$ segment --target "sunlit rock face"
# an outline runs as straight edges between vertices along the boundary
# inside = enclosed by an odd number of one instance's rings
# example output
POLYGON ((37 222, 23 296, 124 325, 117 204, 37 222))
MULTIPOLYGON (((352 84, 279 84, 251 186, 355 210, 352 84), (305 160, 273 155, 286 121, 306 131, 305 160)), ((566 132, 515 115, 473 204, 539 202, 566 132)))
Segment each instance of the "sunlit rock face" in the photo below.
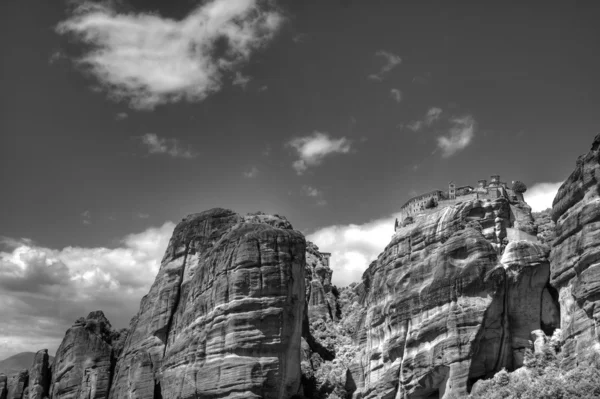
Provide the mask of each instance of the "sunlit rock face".
POLYGON ((590 151, 577 159, 576 168, 560 188, 553 203, 552 216, 556 224, 556 235, 551 254, 551 282, 560 292, 561 324, 564 342, 563 351, 564 366, 570 368, 585 360, 586 356, 594 352, 600 352, 600 134, 594 140, 590 151))
POLYGON ((113 349, 110 343, 110 323, 101 311, 90 312, 87 318, 79 318, 66 333, 64 338, 56 353, 52 373, 52 385, 51 390, 53 399, 105 399, 108 394, 112 369, 114 364, 113 349))
POLYGON ((142 299, 140 310, 131 322, 129 335, 116 369, 110 398, 287 398, 297 393, 300 387, 300 349, 302 322, 305 305, 305 240, 283 217, 255 214, 244 217, 226 209, 213 209, 202 213, 190 215, 177 225, 165 254, 157 277, 148 295, 142 299))
POLYGON ((504 198, 493 201, 470 200, 416 219, 414 223, 398 229, 385 250, 363 275, 362 302, 366 309, 362 330, 356 340, 364 342, 360 364, 354 367, 363 377, 353 376, 354 381, 360 381, 355 397, 372 398, 416 398, 443 397, 451 393, 463 397, 476 379, 488 377, 503 367, 512 369, 521 365, 524 349, 529 346, 531 331, 545 328, 551 331, 558 326, 556 301, 549 295, 550 305, 542 305, 549 278, 548 248, 533 241, 520 240, 508 242, 506 230, 515 227, 510 204, 504 198))
POLYGON ((339 316, 338 313, 336 300, 331 282, 332 274, 333 273, 328 263, 328 256, 321 253, 316 245, 307 241, 306 260, 306 271, 305 278, 306 282, 307 310, 309 319, 313 320, 317 318, 321 318, 327 320, 337 320, 339 316))

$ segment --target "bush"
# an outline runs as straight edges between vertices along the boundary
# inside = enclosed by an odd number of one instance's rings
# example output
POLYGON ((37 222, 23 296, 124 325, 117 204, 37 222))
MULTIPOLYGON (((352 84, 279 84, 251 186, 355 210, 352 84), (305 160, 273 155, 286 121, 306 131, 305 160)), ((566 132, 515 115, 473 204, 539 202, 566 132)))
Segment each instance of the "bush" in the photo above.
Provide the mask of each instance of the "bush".
POLYGON ((512 187, 512 190, 516 193, 523 193, 527 191, 527 187, 523 182, 519 181, 515 181, 512 187))

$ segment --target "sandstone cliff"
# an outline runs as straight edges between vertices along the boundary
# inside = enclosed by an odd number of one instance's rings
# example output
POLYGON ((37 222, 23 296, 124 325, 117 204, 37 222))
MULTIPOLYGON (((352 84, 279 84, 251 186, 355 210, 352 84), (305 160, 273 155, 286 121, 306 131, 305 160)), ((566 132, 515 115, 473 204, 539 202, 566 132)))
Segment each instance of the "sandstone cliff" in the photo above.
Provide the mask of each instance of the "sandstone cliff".
POLYGON ((120 338, 120 333, 113 331, 109 322, 101 311, 90 312, 87 318, 79 318, 67 332, 56 354, 52 374, 52 399, 96 399, 107 398, 111 379, 116 360, 116 353, 113 347, 113 340, 115 344, 120 338))
POLYGON ((556 224, 556 235, 551 254, 551 283, 560 291, 561 325, 565 342, 563 347, 564 355, 563 366, 572 368, 579 363, 586 361, 586 357, 594 352, 600 353, 600 175, 600 134, 593 141, 591 150, 577 160, 576 168, 560 188, 553 203, 552 216, 556 224))
POLYGON ((539 329, 552 333, 559 323, 556 302, 548 284, 549 276, 548 248, 531 239, 508 241, 507 230, 525 228, 527 233, 535 233, 526 221, 531 217, 515 216, 514 209, 527 210, 526 204, 510 204, 505 198, 492 201, 475 200, 459 203, 418 219, 413 223, 399 229, 385 250, 364 274, 361 286, 356 287, 366 311, 362 329, 356 338, 361 350, 360 363, 353 368, 359 373, 352 378, 359 382, 356 397, 373 398, 424 398, 451 394, 465 396, 472 383, 481 378, 489 377, 504 367, 510 370, 522 365, 524 350, 530 346, 530 332, 539 329))
POLYGON ((140 310, 131 322, 130 333, 117 366, 110 398, 287 398, 298 392, 300 381, 300 338, 305 302, 305 240, 284 218, 259 214, 243 217, 229 210, 214 209, 198 214, 190 215, 177 225, 149 294, 142 299, 140 310))

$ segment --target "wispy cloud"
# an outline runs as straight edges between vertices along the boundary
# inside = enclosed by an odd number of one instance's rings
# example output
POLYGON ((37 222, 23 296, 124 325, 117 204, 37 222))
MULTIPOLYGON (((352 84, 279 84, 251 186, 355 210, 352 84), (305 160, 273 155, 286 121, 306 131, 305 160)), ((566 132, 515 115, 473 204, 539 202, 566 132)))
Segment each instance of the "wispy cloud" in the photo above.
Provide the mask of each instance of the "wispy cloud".
POLYGON ((251 78, 242 74, 238 71, 235 76, 232 82, 233 86, 241 86, 244 90, 249 82, 250 82, 251 78))
POLYGON ((332 282, 338 286, 345 286, 355 281, 359 282, 363 273, 371 262, 375 260, 389 242, 394 232, 394 222, 397 215, 390 215, 389 217, 383 218, 360 224, 334 225, 321 228, 306 237, 313 242, 323 251, 332 252, 331 265, 333 271, 332 282))
POLYGON ((433 124, 435 121, 439 119, 441 114, 443 112, 441 108, 433 107, 428 110, 428 111, 425 118, 425 124, 429 126, 433 124))
POLYGON ((149 214, 141 212, 139 212, 135 214, 136 218, 143 219, 147 219, 151 216, 149 214))
POLYGON ((268 90, 268 86, 266 85, 261 86, 258 90, 258 92, 264 92, 268 90))
POLYGON ((129 115, 125 112, 121 112, 116 114, 115 119, 118 121, 122 120, 127 119, 129 115))
POLYGON ((86 225, 90 225, 91 223, 91 212, 88 210, 83 211, 80 215, 82 219, 82 223, 86 225))
POLYGON ((380 50, 375 53, 375 56, 382 57, 385 59, 385 64, 381 68, 378 73, 370 74, 368 77, 369 79, 379 81, 383 80, 386 74, 387 74, 395 68, 401 63, 401 57, 393 53, 384 50, 380 50))
POLYGON ((258 168, 254 166, 253 166, 248 170, 243 172, 244 177, 249 178, 255 178, 258 176, 259 172, 258 168))
POLYGON ((402 93, 399 89, 393 88, 390 91, 390 96, 397 102, 401 102, 402 100, 402 93))
POLYGON ((351 148, 351 140, 344 137, 338 138, 330 138, 328 134, 315 131, 312 135, 295 138, 290 141, 285 145, 292 148, 297 152, 299 159, 293 162, 293 167, 299 175, 305 172, 308 168, 320 165, 325 157, 335 154, 345 154, 350 152, 351 148))
POLYGON ((437 137, 437 147, 442 150, 442 157, 447 158, 453 156, 458 152, 465 149, 471 142, 474 137, 476 124, 472 116, 468 115, 462 117, 450 119, 451 126, 447 135, 437 137))
POLYGON ((315 198, 316 200, 316 204, 320 206, 323 206, 327 204, 327 202, 324 198, 323 192, 320 190, 314 187, 307 185, 303 185, 302 190, 303 194, 309 197, 315 198))
POLYGON ((250 59, 255 50, 267 44, 274 36, 283 21, 282 14, 269 6, 271 2, 256 0, 213 0, 199 5, 184 18, 179 21, 154 14, 138 13, 119 13, 112 3, 99 4, 83 0, 70 17, 57 25, 56 32, 62 35, 68 35, 89 46, 87 51, 77 59, 77 64, 96 77, 110 99, 128 101, 132 107, 139 109, 153 109, 156 105, 185 100, 191 102, 200 101, 221 88, 224 75, 250 59), (220 48, 225 43, 226 49, 220 48))
POLYGON ((179 140, 173 139, 162 138, 153 133, 148 133, 140 137, 149 154, 165 154, 175 158, 183 158, 188 159, 195 158, 198 154, 190 148, 183 148, 179 140))
POLYGON ((531 207, 534 212, 539 212, 551 207, 554 199, 559 189, 563 182, 558 182, 554 183, 537 183, 532 186, 523 194, 526 202, 531 207))
POLYGON ((430 126, 439 119, 442 113, 442 109, 437 107, 431 107, 427 112, 424 119, 420 120, 412 121, 405 126, 411 130, 416 132, 421 130, 425 127, 429 127, 430 126))

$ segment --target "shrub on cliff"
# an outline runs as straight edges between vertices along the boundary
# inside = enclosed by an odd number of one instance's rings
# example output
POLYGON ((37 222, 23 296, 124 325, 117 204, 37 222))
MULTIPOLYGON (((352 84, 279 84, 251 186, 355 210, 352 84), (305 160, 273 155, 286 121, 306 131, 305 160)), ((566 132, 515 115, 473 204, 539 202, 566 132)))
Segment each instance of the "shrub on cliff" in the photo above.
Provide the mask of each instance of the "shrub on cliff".
POLYGON ((513 184, 512 189, 515 193, 523 193, 527 191, 527 187, 523 182, 519 181, 515 181, 513 184))
POLYGON ((476 399, 536 399, 540 398, 553 399, 584 398, 588 399, 600 397, 600 357, 595 355, 579 364, 576 368, 567 371, 560 368, 560 354, 557 355, 549 342, 543 349, 541 353, 533 353, 527 350, 524 361, 524 367, 509 374, 504 368, 491 379, 479 381, 475 384, 469 398, 476 399))

